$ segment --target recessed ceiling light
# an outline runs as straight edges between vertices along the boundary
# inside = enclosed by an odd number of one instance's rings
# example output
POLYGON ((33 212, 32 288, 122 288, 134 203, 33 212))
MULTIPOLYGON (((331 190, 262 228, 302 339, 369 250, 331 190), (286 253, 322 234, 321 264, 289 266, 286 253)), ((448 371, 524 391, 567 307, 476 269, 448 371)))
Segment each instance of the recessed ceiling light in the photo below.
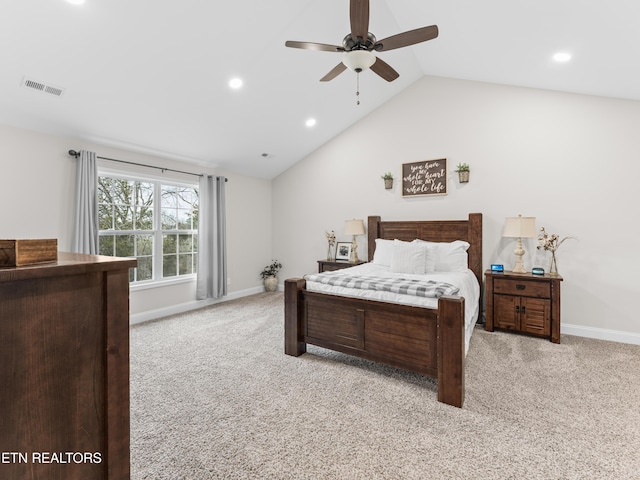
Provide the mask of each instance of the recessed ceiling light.
POLYGON ((233 89, 238 89, 242 87, 243 83, 242 79, 238 78, 234 78, 229 81, 229 86, 233 89))
POLYGON ((76 5, 81 5, 85 3, 85 0, 67 0, 68 3, 76 5))
POLYGON ((553 59, 557 62, 566 62, 570 60, 571 58, 571 54, 564 52, 559 52, 553 55, 553 59))
POLYGON ((312 118, 309 118, 305 123, 307 127, 311 127, 315 126, 317 122, 316 119, 312 118))

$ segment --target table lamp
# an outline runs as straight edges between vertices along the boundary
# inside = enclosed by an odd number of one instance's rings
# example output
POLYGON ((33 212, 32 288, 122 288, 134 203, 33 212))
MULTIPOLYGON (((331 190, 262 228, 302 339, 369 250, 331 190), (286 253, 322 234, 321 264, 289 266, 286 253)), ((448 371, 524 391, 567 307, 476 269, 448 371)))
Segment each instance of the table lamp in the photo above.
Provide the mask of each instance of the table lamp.
POLYGON ((365 229, 363 220, 358 220, 354 219, 345 221, 345 226, 344 233, 353 236, 352 242, 352 246, 349 260, 351 263, 355 263, 359 261, 357 253, 357 249, 356 236, 365 234, 365 229))
POLYGON ((512 271, 515 273, 527 273, 522 262, 522 258, 525 253, 522 243, 522 238, 531 238, 536 237, 535 217, 523 217, 520 215, 517 217, 507 217, 505 220, 505 224, 503 233, 503 237, 517 238, 517 245, 514 252, 516 256, 516 262, 512 271))

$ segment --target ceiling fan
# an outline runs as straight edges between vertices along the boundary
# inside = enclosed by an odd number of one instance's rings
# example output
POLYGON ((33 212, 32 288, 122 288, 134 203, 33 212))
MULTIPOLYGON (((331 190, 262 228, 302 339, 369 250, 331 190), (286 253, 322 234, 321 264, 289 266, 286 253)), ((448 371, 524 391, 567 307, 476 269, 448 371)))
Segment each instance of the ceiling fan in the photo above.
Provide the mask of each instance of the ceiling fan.
POLYGON ((345 36, 340 46, 310 42, 286 41, 285 46, 302 49, 343 53, 342 62, 337 65, 323 77, 319 80, 325 82, 333 79, 348 68, 359 73, 369 68, 389 83, 400 76, 391 66, 371 52, 383 52, 431 40, 438 36, 438 27, 434 25, 420 28, 391 36, 379 41, 369 30, 369 0, 350 0, 350 18, 351 32, 345 36))

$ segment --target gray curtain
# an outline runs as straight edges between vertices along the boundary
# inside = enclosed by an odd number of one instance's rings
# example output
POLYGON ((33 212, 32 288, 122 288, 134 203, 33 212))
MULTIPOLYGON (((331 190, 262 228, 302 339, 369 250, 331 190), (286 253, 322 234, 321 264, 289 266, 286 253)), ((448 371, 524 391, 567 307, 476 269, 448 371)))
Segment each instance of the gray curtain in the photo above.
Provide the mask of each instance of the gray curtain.
POLYGON ((80 156, 77 160, 76 175, 76 199, 74 225, 74 232, 72 242, 72 252, 81 253, 94 254, 98 254, 98 230, 97 169, 96 153, 83 150, 80 150, 80 156))
POLYGON ((200 179, 199 186, 198 251, 198 266, 196 295, 199 300, 210 298, 216 299, 227 295, 226 222, 225 177, 203 175, 200 179))

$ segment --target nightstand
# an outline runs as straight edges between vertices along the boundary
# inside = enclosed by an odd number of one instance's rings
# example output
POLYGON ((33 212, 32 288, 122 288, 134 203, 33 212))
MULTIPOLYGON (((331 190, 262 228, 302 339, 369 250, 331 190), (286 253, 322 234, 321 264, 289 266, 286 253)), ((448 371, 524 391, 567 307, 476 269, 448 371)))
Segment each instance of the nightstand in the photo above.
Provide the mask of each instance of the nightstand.
POLYGON ((486 282, 486 318, 485 329, 492 332, 495 328, 525 333, 550 339, 554 343, 560 343, 560 282, 564 279, 560 276, 540 275, 534 275, 530 273, 520 274, 507 271, 503 273, 498 273, 487 270, 485 274, 486 282))
POLYGON ((319 273, 338 270, 351 267, 362 264, 367 262, 361 260, 357 262, 352 263, 347 261, 336 261, 318 260, 318 271, 319 273))

